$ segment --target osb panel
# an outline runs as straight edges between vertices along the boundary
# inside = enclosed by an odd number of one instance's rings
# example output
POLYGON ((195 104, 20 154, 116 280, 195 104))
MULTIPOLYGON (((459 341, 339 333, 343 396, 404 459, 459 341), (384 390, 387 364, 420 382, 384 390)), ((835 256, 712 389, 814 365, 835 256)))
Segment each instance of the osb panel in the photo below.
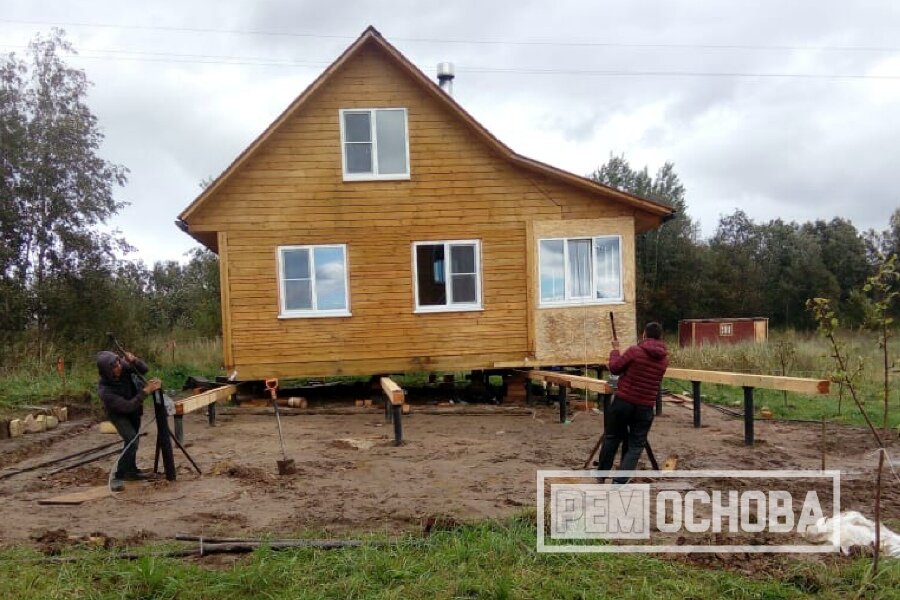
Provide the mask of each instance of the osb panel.
MULTIPOLYGON (((535 359, 544 364, 576 364, 605 362, 609 353, 612 336, 609 313, 614 312, 618 337, 623 346, 636 342, 635 287, 634 221, 631 217, 608 219, 582 219, 559 221, 533 221, 533 244, 537 252, 538 240, 553 237, 568 237, 618 234, 622 236, 623 282, 624 303, 546 308, 536 306, 539 301, 538 293, 534 295, 535 359)), ((538 280, 538 262, 536 256, 531 269, 531 280, 536 287, 538 280)))

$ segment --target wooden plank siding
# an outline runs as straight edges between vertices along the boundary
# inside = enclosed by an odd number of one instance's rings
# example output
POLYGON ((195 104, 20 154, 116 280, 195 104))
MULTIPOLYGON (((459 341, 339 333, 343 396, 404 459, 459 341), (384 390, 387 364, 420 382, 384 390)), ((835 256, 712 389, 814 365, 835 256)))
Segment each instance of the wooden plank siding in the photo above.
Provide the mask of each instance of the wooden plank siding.
MULTIPOLYGON (((589 358, 580 346, 573 352, 560 350, 565 337, 548 342, 539 325, 551 313, 536 307, 536 236, 547 222, 573 221, 579 232, 622 234, 628 302, 615 308, 625 327, 634 326, 633 249, 636 218, 648 218, 630 206, 513 164, 417 82, 377 45, 365 46, 318 87, 300 111, 290 117, 189 216, 191 234, 219 233, 227 369, 236 368, 240 379, 485 368, 501 362, 519 363, 539 357, 547 365, 602 359, 609 347, 591 343, 589 358), (280 319, 276 254, 278 245, 346 244, 351 317, 280 319), (403 181, 343 181, 339 116, 340 108, 407 108, 411 178, 403 181), (413 241, 480 239, 483 311, 415 314, 412 263, 413 241)), ((609 308, 594 308, 591 329, 596 328, 609 308)), ((581 308, 559 309, 555 313, 581 316, 581 308)), ((583 335, 583 321, 568 325, 574 334, 583 335)))

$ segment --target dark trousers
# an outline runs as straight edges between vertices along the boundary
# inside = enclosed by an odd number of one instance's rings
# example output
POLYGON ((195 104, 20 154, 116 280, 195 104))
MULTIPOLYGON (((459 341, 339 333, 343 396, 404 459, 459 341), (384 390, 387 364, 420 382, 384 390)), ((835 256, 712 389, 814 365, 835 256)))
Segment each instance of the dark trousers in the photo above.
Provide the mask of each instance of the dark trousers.
MULTIPOLYGON (((634 470, 646 444, 647 436, 654 418, 654 408, 640 406, 618 399, 611 403, 605 416, 605 439, 599 455, 598 469, 604 471, 611 470, 619 446, 624 443, 626 447, 620 466, 620 470, 634 470)), ((622 484, 627 483, 628 477, 618 477, 613 479, 613 483, 622 484)))
POLYGON ((138 472, 138 468, 136 464, 136 457, 138 449, 139 439, 134 439, 137 437, 140 426, 141 418, 140 414, 109 414, 109 420, 112 422, 124 443, 124 447, 127 448, 121 456, 114 477, 121 480, 125 475, 134 474, 138 472))

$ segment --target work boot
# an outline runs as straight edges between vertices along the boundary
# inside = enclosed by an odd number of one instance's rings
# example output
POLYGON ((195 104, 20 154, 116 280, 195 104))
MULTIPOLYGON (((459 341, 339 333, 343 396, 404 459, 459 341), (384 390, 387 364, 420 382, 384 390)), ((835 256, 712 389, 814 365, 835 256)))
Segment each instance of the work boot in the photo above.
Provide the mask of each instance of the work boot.
POLYGON ((110 482, 110 490, 113 492, 120 492, 124 490, 124 483, 122 479, 114 478, 110 482))
POLYGON ((152 474, 145 473, 141 471, 126 473, 123 477, 124 481, 143 481, 148 480, 153 478, 152 474))

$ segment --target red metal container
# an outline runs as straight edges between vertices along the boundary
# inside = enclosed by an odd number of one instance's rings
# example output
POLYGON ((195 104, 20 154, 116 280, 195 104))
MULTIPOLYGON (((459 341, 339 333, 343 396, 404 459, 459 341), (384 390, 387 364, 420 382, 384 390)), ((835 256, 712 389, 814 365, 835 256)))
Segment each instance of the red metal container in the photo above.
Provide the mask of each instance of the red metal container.
POLYGON ((706 344, 731 344, 748 342, 765 343, 768 338, 768 318, 759 317, 751 318, 721 318, 699 319, 687 319, 679 321, 679 345, 682 347, 706 344))

